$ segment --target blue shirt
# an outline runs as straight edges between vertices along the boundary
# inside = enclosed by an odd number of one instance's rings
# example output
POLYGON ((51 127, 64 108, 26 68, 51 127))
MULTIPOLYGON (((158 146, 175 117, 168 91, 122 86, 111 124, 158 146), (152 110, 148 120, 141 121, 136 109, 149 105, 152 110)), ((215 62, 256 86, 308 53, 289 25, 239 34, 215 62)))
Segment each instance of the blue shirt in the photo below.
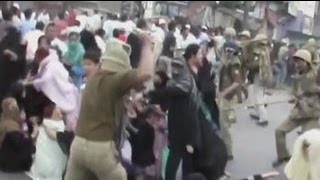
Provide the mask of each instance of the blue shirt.
POLYGON ((30 32, 28 31, 34 30, 36 25, 36 21, 34 20, 26 20, 22 22, 21 23, 19 27, 19 31, 21 32, 22 37, 26 34, 24 33, 30 32))

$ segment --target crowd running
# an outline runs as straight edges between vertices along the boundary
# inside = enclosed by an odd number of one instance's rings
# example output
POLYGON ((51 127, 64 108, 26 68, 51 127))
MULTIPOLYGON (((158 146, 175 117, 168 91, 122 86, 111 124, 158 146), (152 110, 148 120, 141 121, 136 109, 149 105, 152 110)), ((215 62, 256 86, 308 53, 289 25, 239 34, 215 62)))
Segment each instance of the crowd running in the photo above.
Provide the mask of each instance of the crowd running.
MULTIPOLYGON (((235 28, 209 27, 205 25, 194 26, 185 18, 168 19, 162 18, 151 19, 131 18, 124 14, 120 16, 113 15, 103 16, 98 10, 94 10, 92 15, 85 11, 79 11, 71 7, 57 14, 49 14, 46 9, 36 12, 29 8, 21 12, 17 3, 9 4, 1 9, 0 32, 0 171, 9 173, 24 172, 34 180, 176 180, 226 180, 235 179, 226 170, 226 164, 234 159, 232 127, 237 121, 235 106, 250 102, 250 117, 257 120, 257 128, 269 126, 269 119, 265 97, 273 89, 286 89, 292 87, 293 95, 289 102, 295 104, 289 116, 275 131, 276 159, 271 163, 275 168, 287 162, 284 172, 289 180, 320 180, 320 133, 319 129, 320 105, 320 75, 317 69, 317 42, 313 38, 300 48, 284 39, 280 42, 269 39, 266 35, 248 31, 236 32, 235 28), (286 145, 286 134, 301 126, 300 135, 297 139, 291 157, 286 145)), ((276 179, 279 173, 274 171, 247 177, 242 180, 265 180, 276 179)))

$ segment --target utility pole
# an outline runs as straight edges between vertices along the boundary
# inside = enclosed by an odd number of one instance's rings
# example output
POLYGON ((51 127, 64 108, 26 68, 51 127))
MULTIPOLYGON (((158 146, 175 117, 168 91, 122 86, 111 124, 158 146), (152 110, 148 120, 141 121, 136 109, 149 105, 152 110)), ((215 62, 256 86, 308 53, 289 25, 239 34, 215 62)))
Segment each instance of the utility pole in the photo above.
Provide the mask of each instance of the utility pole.
POLYGON ((248 28, 248 19, 249 15, 248 17, 249 5, 249 1, 244 1, 244 13, 243 20, 243 24, 244 30, 247 26, 248 28))
POLYGON ((135 1, 131 1, 130 6, 129 16, 132 17, 134 12, 135 6, 135 1))
POLYGON ((320 24, 320 5, 319 1, 316 1, 314 19, 314 23, 312 33, 312 35, 318 36, 320 33, 317 32, 318 28, 319 30, 320 24))
POLYGON ((215 27, 216 20, 215 19, 215 15, 217 7, 218 6, 216 1, 212 1, 211 6, 211 11, 212 9, 211 13, 212 11, 213 23, 212 21, 213 25, 212 23, 213 27, 215 27))
POLYGON ((268 22, 267 13, 267 9, 269 5, 269 2, 268 1, 264 2, 266 3, 265 8, 264 12, 265 10, 263 21, 263 25, 262 32, 266 34, 267 36, 268 34, 268 22))

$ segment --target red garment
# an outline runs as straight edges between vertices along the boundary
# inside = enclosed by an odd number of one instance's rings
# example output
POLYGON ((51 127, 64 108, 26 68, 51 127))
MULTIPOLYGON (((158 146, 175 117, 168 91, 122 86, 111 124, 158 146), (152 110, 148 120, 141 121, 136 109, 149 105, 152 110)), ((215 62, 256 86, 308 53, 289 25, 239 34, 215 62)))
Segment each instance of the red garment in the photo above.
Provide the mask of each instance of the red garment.
POLYGON ((124 42, 128 41, 127 40, 127 37, 123 34, 121 35, 119 35, 118 39, 124 42))
POLYGON ((68 18, 67 22, 69 26, 74 26, 76 21, 76 14, 74 10, 72 10, 68 11, 69 16, 68 14, 68 18))
POLYGON ((65 35, 61 35, 61 32, 67 28, 68 27, 68 23, 64 20, 56 20, 54 23, 57 28, 58 36, 59 39, 63 41, 67 40, 66 39, 66 36, 65 35))
POLYGON ((49 54, 49 50, 42 48, 38 48, 36 52, 35 53, 35 57, 34 62, 38 63, 39 64, 40 64, 42 60, 46 58, 49 54))

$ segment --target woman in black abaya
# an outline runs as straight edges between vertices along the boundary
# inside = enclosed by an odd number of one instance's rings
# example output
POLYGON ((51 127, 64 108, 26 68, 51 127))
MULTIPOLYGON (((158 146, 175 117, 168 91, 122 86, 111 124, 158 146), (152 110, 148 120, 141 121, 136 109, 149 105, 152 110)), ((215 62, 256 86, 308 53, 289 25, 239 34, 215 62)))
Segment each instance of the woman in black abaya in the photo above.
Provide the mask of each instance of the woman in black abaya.
MULTIPOLYGON (((2 102, 3 98, 9 93, 8 91, 12 84, 16 82, 20 79, 23 79, 26 73, 26 68, 25 53, 26 47, 20 44, 20 38, 21 36, 17 29, 13 27, 9 27, 6 32, 6 35, 0 43, 0 102, 2 102)), ((0 111, 1 113, 1 108, 0 111)))

